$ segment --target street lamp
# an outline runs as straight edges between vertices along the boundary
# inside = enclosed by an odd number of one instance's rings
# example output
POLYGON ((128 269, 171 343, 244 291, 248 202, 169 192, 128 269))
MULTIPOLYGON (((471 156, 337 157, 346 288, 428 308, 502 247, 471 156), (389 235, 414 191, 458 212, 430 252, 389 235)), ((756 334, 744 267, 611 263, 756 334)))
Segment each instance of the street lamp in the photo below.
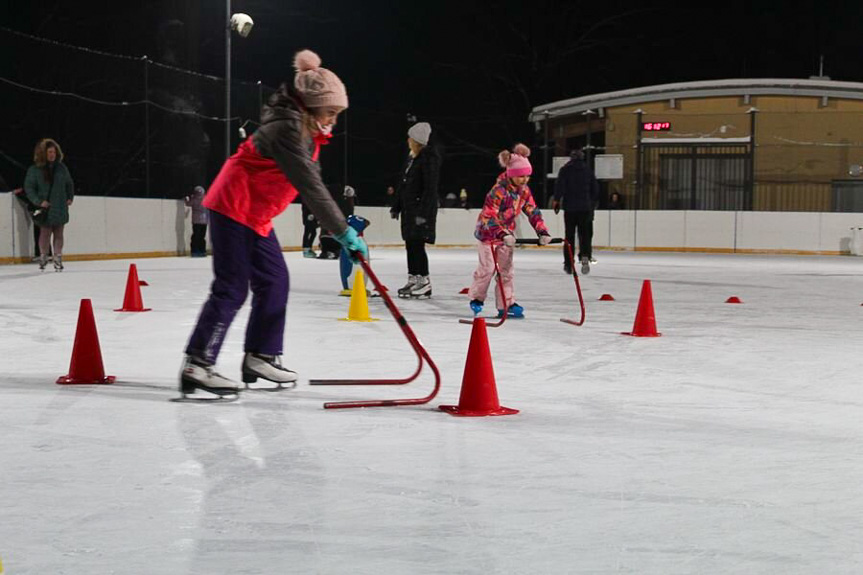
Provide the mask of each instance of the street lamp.
POLYGON ((225 145, 226 160, 230 157, 231 153, 231 32, 236 31, 243 37, 247 37, 251 31, 254 23, 251 17, 243 13, 231 14, 231 0, 226 0, 226 24, 225 35, 226 57, 226 77, 225 96, 226 102, 225 135, 226 140, 225 145))

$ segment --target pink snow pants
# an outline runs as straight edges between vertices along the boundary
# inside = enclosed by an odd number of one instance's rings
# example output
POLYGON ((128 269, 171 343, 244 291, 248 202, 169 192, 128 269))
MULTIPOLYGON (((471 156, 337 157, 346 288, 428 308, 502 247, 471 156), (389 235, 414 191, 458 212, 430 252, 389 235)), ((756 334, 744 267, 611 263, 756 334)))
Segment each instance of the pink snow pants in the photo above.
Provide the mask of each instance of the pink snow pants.
MULTIPOLYGON (((473 275, 473 282, 469 289, 468 295, 473 300, 485 301, 489 287, 493 280, 495 271, 492 250, 495 250, 500 271, 507 307, 514 302, 513 278, 514 274, 513 265, 513 248, 502 244, 493 244, 480 241, 477 246, 479 259, 478 266, 473 275)), ((504 303, 501 298, 500 290, 495 280, 493 287, 497 309, 504 309, 504 303)))

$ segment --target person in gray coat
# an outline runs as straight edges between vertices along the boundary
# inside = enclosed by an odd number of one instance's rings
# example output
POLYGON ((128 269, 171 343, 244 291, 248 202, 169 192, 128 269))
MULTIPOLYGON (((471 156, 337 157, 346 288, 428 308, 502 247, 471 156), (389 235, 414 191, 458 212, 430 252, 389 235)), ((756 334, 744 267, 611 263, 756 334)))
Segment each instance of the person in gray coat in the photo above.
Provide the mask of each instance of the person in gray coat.
POLYGON ((203 205, 205 190, 202 186, 196 186, 192 194, 185 197, 185 205, 191 208, 192 223, 191 250, 191 257, 206 257, 206 235, 208 220, 206 208, 203 205))
MULTIPOLYGON (((564 209, 565 237, 571 246, 575 246, 574 240, 577 231, 578 239, 578 259, 581 264, 581 272, 585 275, 590 273, 590 260, 592 256, 592 244, 594 211, 599 193, 599 185, 592 171, 586 162, 584 152, 580 149, 576 149, 571 152, 569 161, 560 170, 555 185, 553 207, 555 214, 559 213, 560 209, 564 209)), ((565 273, 572 274, 572 265, 565 245, 563 255, 564 259, 563 268, 565 273)))

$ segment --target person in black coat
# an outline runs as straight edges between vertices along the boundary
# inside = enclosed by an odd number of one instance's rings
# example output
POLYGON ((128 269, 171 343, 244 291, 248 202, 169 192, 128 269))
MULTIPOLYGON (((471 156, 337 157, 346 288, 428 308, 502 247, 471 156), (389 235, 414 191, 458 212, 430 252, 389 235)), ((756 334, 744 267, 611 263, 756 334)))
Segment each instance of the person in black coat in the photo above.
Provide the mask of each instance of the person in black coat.
POLYGON ((399 297, 406 297, 427 299, 431 297, 432 291, 429 275, 428 257, 426 251, 426 244, 434 244, 436 221, 439 200, 438 195, 438 188, 441 157, 438 149, 429 143, 432 129, 428 123, 420 122, 408 129, 408 144, 410 152, 403 171, 403 176, 394 196, 393 206, 390 211, 393 218, 397 219, 401 216, 401 232, 407 252, 408 276, 408 283, 398 290, 399 297))
MULTIPOLYGON (((599 194, 599 184, 585 160, 584 152, 579 148, 571 152, 570 161, 560 169, 555 185, 553 208, 556 215, 563 207, 564 213, 565 237, 573 247, 576 231, 578 235, 578 258, 581 264, 581 272, 585 275, 590 272, 590 259, 592 255, 592 244, 594 211, 599 194)), ((564 248, 564 273, 572 274, 572 265, 565 245, 564 248)))
POLYGON ((304 230, 302 240, 303 256, 307 258, 315 258, 317 255, 314 250, 314 243, 317 233, 318 223, 316 217, 306 205, 305 202, 301 202, 301 210, 304 230))

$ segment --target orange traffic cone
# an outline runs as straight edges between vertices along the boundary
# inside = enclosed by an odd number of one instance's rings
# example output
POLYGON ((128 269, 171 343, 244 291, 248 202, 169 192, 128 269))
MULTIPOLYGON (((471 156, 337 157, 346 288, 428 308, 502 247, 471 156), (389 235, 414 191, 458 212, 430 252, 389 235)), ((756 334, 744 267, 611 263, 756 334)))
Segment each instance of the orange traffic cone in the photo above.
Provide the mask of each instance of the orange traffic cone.
POLYGON ((81 299, 76 333, 73 348, 69 374, 58 378, 57 384, 109 384, 115 381, 115 376, 105 376, 100 347, 92 306, 90 299, 81 299))
POLYGON ((602 294, 599 299, 598 301, 615 301, 615 298, 610 294, 602 294))
POLYGON ((730 296, 725 302, 725 303, 734 304, 741 304, 743 303, 739 297, 737 296, 730 296))
POLYGON ((151 311, 151 308, 143 308, 142 298, 140 288, 141 283, 138 278, 136 264, 130 264, 125 294, 124 298, 123 307, 113 311, 132 312, 142 312, 151 311))
POLYGON ((440 409, 456 416, 480 416, 517 414, 518 410, 500 406, 498 397, 484 318, 475 318, 473 324, 469 348, 463 378, 458 406, 448 405, 441 405, 440 409))
POLYGON ((639 337, 656 337, 661 336, 661 333, 657 332, 650 280, 644 280, 633 328, 631 332, 621 332, 625 335, 629 335, 639 337))

